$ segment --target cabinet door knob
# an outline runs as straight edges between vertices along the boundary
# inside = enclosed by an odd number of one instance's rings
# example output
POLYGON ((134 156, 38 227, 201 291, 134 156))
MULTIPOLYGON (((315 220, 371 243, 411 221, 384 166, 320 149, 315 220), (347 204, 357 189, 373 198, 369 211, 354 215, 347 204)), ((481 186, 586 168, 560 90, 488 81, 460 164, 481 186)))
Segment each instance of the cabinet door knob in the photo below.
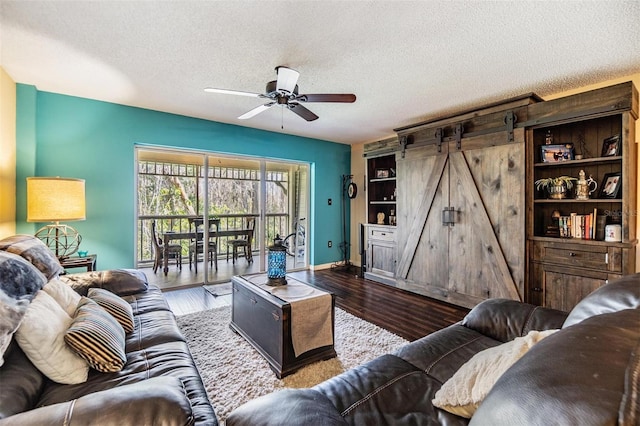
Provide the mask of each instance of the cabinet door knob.
POLYGON ((543 289, 539 287, 535 287, 531 289, 536 292, 541 292, 542 290, 543 289))

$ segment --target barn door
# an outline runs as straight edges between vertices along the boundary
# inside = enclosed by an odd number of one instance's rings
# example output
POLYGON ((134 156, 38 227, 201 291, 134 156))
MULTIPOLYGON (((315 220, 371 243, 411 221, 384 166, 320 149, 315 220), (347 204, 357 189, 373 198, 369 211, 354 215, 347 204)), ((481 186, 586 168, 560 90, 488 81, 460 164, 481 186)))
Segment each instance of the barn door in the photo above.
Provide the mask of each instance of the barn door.
POLYGON ((398 211, 403 213, 398 219, 398 261, 396 277, 399 287, 470 308, 485 298, 501 297, 520 300, 524 283, 524 132, 519 131, 516 142, 506 143, 506 135, 500 134, 464 139, 460 151, 455 143, 444 144, 439 153, 436 146, 408 150, 404 159, 398 158, 398 211), (450 225, 443 225, 443 212, 444 208, 453 208, 455 222, 450 225))

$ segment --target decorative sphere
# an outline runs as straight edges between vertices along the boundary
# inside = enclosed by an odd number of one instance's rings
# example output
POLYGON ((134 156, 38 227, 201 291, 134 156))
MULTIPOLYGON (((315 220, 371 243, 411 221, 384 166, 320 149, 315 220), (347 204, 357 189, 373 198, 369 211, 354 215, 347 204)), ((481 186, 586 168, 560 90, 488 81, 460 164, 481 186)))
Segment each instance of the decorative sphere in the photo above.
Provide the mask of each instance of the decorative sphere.
POLYGON ((78 249, 82 239, 81 237, 75 229, 66 225, 49 225, 38 230, 35 236, 44 242, 59 258, 69 256, 75 253, 78 249))

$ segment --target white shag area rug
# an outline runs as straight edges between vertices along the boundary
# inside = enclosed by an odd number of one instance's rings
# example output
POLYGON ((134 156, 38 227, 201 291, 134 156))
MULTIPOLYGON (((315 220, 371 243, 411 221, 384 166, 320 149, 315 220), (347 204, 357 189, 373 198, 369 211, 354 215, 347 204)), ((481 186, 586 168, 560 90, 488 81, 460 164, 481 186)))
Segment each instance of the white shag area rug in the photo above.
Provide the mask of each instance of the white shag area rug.
POLYGON ((335 308, 335 342, 336 358, 311 364, 280 380, 270 368, 266 360, 241 337, 229 328, 232 307, 228 306, 177 317, 177 321, 187 341, 203 380, 208 395, 220 422, 224 422, 230 412, 244 403, 263 395, 285 388, 302 388, 311 387, 325 380, 384 354, 392 352, 408 342, 408 341, 381 328, 356 317, 340 309, 335 308))

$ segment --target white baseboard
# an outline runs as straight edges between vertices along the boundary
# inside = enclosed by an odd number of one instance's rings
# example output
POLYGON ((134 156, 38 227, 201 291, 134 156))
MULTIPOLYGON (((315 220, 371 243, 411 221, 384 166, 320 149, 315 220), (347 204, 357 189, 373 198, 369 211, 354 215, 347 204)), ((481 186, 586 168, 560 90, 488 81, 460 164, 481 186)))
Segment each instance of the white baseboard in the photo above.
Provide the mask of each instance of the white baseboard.
MULTIPOLYGON (((332 262, 332 263, 316 265, 310 265, 310 269, 314 271, 318 270, 322 270, 329 269, 335 266, 336 264, 336 262, 332 262)), ((361 264, 357 264, 352 262, 352 265, 359 268, 361 264)))
POLYGON ((319 270, 321 270, 330 269, 334 263, 328 263, 326 264, 314 265, 310 265, 310 269, 314 271, 319 270))

